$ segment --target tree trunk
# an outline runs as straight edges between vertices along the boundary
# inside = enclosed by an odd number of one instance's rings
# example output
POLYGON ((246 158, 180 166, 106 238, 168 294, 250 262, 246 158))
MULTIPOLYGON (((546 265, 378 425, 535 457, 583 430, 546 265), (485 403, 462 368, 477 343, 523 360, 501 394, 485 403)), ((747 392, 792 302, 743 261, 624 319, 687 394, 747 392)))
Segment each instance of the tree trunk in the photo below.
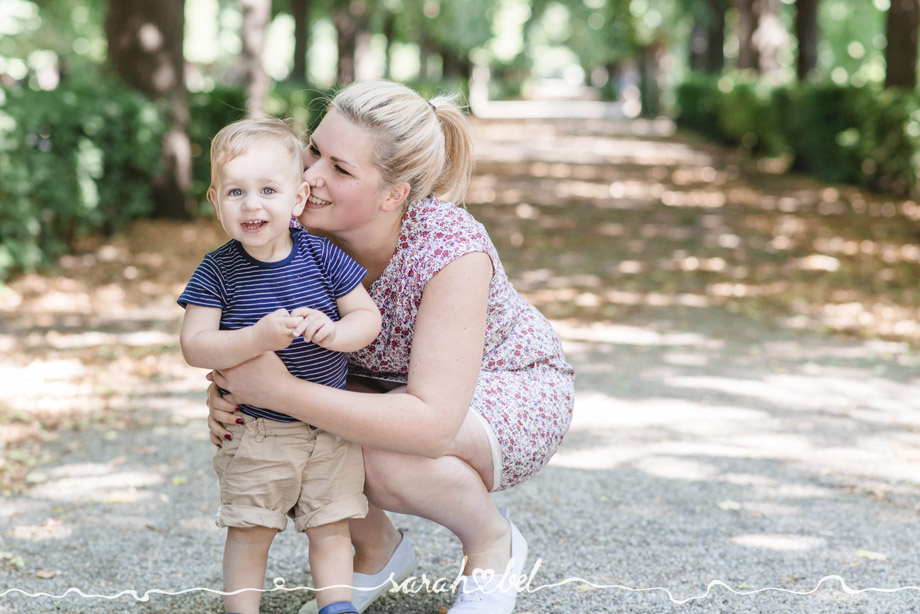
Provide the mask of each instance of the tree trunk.
POLYGON ((758 50, 754 42, 754 36, 759 24, 759 0, 736 0, 736 6, 738 10, 738 16, 737 35, 739 46, 737 62, 737 67, 742 70, 747 69, 759 70, 760 62, 758 50))
POLYGON ((155 217, 190 218, 195 205, 187 198, 191 182, 191 149, 187 130, 189 115, 184 79, 183 34, 184 28, 184 0, 109 0, 105 23, 109 63, 112 70, 132 86, 167 107, 169 126, 163 142, 161 164, 163 171, 154 184, 155 217))
POLYGON ((643 117, 655 117, 659 114, 660 92, 658 81, 659 71, 658 53, 659 53, 658 45, 654 44, 640 48, 638 59, 640 81, 639 85, 640 91, 641 113, 643 117))
POLYGON ((891 0, 887 21, 886 34, 888 42, 885 55, 887 65, 885 86, 903 88, 913 90, 917 84, 918 25, 920 27, 920 0, 891 0))
POLYGON ((266 32, 271 16, 271 0, 240 0, 242 11, 242 24, 241 29, 242 49, 239 62, 247 95, 247 109, 250 115, 257 116, 264 114, 264 106, 269 87, 269 79, 263 68, 262 61, 266 32))
POLYGON ((292 70, 289 76, 289 80, 304 84, 308 82, 307 56, 309 45, 309 28, 310 0, 290 0, 290 8, 295 24, 295 44, 292 70))
POLYGON ((798 44, 797 67, 797 77, 800 82, 805 82, 817 66, 817 51, 819 36, 818 11, 818 0, 796 0, 795 32, 798 44))
POLYGON ((708 13, 705 20, 700 20, 695 22, 691 36, 690 64, 692 69, 711 74, 720 74, 724 68, 725 7, 723 0, 709 0, 707 3, 708 13))
POLYGON ((383 34, 386 40, 384 58, 384 79, 391 79, 391 62, 392 44, 395 36, 396 24, 396 17, 391 11, 386 11, 383 26, 383 34))
POLYGON ((338 59, 338 68, 337 83, 342 84, 350 83, 356 80, 359 48, 359 38, 368 32, 368 8, 363 0, 337 0, 332 16, 337 35, 338 59))
POLYGON ((780 80, 782 67, 779 58, 780 51, 789 45, 789 35, 780 18, 781 0, 758 0, 758 25, 753 37, 753 42, 757 49, 758 63, 757 69, 759 73, 778 82, 780 80))

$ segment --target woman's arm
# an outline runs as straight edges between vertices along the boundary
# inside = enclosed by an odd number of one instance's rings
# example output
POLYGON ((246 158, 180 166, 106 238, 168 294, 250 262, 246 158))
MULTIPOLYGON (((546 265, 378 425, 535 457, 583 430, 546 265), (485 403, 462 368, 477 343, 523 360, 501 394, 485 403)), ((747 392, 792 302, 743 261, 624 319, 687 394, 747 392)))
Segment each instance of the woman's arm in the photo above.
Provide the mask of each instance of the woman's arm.
POLYGON ((247 403, 281 411, 364 446, 436 458, 443 455, 454 438, 468 412, 481 366, 485 332, 489 285, 493 274, 491 261, 487 254, 478 252, 464 255, 446 266, 427 283, 418 311, 412 345, 406 394, 377 394, 346 391, 300 380, 290 375, 275 355, 264 354, 237 367, 213 374, 215 383, 234 393, 224 398, 231 403, 247 403))

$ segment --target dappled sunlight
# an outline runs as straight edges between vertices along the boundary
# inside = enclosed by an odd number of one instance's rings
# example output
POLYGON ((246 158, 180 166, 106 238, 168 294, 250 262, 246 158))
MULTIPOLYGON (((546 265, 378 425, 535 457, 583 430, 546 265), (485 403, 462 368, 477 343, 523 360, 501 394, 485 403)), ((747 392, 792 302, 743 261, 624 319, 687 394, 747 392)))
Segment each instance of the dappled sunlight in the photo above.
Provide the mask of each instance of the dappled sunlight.
POLYGON ((9 536, 14 539, 34 541, 40 541, 69 538, 77 530, 74 526, 59 519, 49 519, 41 524, 33 525, 18 525, 9 530, 9 536))
POLYGON ((828 544, 826 539, 819 537, 789 534, 744 534, 731 538, 731 543, 745 547, 790 552, 804 552, 826 548, 828 544))
POLYGON ((145 489, 162 484, 165 477, 156 471, 148 471, 120 469, 119 465, 124 463, 126 459, 116 459, 107 463, 80 463, 60 465, 39 473, 33 472, 30 480, 34 485, 30 491, 31 496, 61 503, 83 503, 87 502, 120 503, 133 502, 154 497, 153 491, 145 489))
MULTIPOLYGON (((758 475, 737 471, 746 463, 779 463, 814 476, 850 476, 872 492, 906 495, 920 482, 920 403, 915 396, 920 358, 905 345, 879 341, 857 347, 830 342, 812 345, 778 335, 752 343, 743 336, 744 320, 701 308, 689 334, 678 324, 680 317, 670 311, 670 321, 647 319, 636 325, 579 324, 569 321, 554 322, 578 374, 575 412, 569 436, 550 464, 577 469, 630 468, 656 478, 685 482, 721 483, 741 487, 757 501, 781 501, 780 508, 761 507, 757 513, 789 513, 790 501, 829 497, 834 489, 818 485, 762 479, 758 475), (885 360, 886 370, 880 370, 877 360, 885 360)), ((745 498, 736 504, 753 513, 745 498)))
POLYGON ((776 167, 758 169, 756 163, 715 147, 692 145, 697 157, 676 153, 690 147, 678 135, 666 141, 625 139, 622 130, 602 132, 577 121, 501 122, 479 119, 473 121, 482 137, 477 170, 469 196, 470 210, 488 226, 514 282, 553 319, 616 321, 642 307, 661 305, 716 306, 798 330, 818 330, 920 343, 920 289, 916 284, 916 268, 920 258, 913 222, 920 218, 920 204, 847 186, 826 185, 799 175, 776 175, 776 167), (570 293, 551 292, 524 279, 528 271, 550 268, 563 280, 590 272, 601 280, 601 287, 582 288, 572 281, 570 293), (576 136, 560 138, 566 130, 576 136))
MULTIPOLYGON (((591 344, 598 344, 652 346, 688 346, 698 351, 715 350, 724 347, 724 341, 708 337, 697 332, 683 331, 660 331, 646 326, 607 324, 596 322, 583 325, 569 321, 554 321, 553 325, 568 349, 571 342, 585 342, 591 344)), ((571 351, 578 351, 573 346, 571 351)))

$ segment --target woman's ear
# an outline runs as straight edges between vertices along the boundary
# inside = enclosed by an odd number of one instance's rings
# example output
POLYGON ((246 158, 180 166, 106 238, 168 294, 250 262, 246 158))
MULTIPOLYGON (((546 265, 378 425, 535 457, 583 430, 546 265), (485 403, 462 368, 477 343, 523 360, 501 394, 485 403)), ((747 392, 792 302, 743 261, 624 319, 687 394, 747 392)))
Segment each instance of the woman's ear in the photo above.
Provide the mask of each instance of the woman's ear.
POLYGON ((403 204, 410 191, 410 186, 408 182, 403 182, 390 188, 387 197, 382 206, 383 210, 389 212, 397 209, 403 204))

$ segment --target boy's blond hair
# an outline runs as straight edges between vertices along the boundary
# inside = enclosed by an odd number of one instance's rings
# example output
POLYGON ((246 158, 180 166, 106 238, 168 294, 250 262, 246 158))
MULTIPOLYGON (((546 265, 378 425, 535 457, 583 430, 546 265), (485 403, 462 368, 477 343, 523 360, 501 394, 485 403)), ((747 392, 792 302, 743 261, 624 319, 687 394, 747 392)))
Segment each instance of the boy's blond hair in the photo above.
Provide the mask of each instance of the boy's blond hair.
POLYGON ((228 163, 244 153, 256 144, 270 144, 285 148, 289 152, 301 175, 303 171, 303 157, 304 147, 303 142, 287 121, 275 118, 247 118, 232 123, 221 129, 212 140, 210 148, 211 180, 210 189, 215 189, 221 169, 228 163))

